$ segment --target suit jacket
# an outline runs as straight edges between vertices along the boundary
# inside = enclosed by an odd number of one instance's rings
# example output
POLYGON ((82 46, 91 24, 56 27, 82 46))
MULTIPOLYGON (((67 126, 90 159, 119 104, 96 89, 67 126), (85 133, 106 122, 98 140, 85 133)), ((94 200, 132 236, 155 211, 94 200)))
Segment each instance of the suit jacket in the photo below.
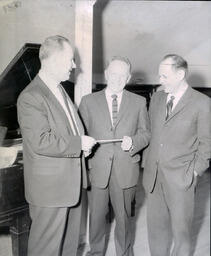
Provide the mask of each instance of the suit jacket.
MULTIPOLYGON (((78 203, 81 189, 81 166, 84 166, 83 159, 81 152, 81 140, 80 136, 74 136, 68 119, 62 107, 53 94, 40 78, 37 75, 34 80, 23 90, 18 99, 17 105, 18 113, 18 118, 23 138, 24 177, 25 187, 25 195, 28 202, 34 205, 46 207, 63 207, 72 206, 78 203)), ((76 112, 75 113, 76 121, 81 134, 84 133, 82 124, 76 112)), ((83 179, 85 185, 86 183, 86 177, 83 169, 83 179)))
POLYGON ((139 175, 139 167, 140 155, 136 153, 148 145, 150 135, 148 129, 149 125, 148 114, 146 108, 146 102, 144 98, 124 90, 120 107, 117 120, 115 127, 112 127, 112 124, 104 90, 88 95, 82 98, 79 110, 88 135, 92 136, 96 139, 105 139, 122 138, 126 135, 131 137, 133 141, 133 152, 124 152, 121 148, 121 143, 111 143, 99 145, 94 154, 90 157, 88 161, 91 184, 98 187, 103 188, 107 186, 111 170, 112 164, 114 165, 118 181, 121 188, 128 188, 137 184, 139 175))
POLYGON ((189 87, 176 106, 167 120, 165 120, 166 112, 166 104, 167 94, 162 91, 155 93, 152 98, 149 111, 151 131, 151 139, 149 147, 147 149, 143 182, 146 191, 151 192, 153 189, 157 173, 158 166, 163 173, 167 181, 171 184, 175 184, 182 189, 187 189, 192 185, 195 170, 200 175, 208 168, 211 149, 211 100, 206 96, 189 87))

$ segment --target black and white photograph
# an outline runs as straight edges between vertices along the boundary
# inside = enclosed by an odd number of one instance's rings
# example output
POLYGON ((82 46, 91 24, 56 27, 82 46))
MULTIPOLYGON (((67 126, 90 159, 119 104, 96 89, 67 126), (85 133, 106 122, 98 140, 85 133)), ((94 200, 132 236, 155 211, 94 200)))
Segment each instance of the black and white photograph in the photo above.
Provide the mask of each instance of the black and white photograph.
POLYGON ((211 144, 211 1, 131 0, 0 0, 0 256, 210 256, 210 188, 211 144))

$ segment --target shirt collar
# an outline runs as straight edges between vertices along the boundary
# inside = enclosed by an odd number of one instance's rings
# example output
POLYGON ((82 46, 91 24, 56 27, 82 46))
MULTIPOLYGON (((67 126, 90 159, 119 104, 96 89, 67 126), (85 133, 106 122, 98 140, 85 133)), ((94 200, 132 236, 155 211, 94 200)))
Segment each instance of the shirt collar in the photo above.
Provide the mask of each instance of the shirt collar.
POLYGON ((169 93, 168 95, 168 99, 170 99, 172 95, 173 96, 175 97, 173 98, 179 98, 184 94, 188 87, 188 84, 185 83, 185 84, 181 86, 179 90, 178 90, 174 93, 169 93))
POLYGON ((105 90, 105 93, 107 97, 110 97, 115 94, 116 96, 117 94, 117 98, 121 98, 123 93, 123 89, 121 92, 117 93, 115 93, 107 87, 105 90))

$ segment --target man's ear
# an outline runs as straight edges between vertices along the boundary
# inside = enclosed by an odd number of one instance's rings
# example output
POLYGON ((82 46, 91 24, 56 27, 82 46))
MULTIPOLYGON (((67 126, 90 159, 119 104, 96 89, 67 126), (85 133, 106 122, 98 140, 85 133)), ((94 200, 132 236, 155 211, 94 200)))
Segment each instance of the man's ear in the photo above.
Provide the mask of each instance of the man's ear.
POLYGON ((181 69, 180 68, 177 72, 177 76, 180 81, 182 81, 185 77, 185 70, 181 69))

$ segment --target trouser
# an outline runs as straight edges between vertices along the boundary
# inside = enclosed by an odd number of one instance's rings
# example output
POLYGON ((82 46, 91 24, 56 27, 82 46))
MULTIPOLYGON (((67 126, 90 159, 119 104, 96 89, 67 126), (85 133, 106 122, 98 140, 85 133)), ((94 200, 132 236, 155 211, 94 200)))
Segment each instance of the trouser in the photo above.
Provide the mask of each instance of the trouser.
POLYGON ((92 186, 88 196, 89 198, 90 220, 89 233, 90 250, 87 255, 97 256, 101 256, 105 254, 106 234, 106 215, 109 210, 109 199, 114 211, 116 223, 115 230, 115 238, 116 256, 133 256, 132 244, 132 240, 131 219, 131 204, 135 196, 136 187, 125 189, 120 188, 113 168, 112 170, 108 186, 104 189, 92 186))
POLYGON ((76 205, 78 206, 68 208, 64 207, 40 207, 29 204, 30 214, 32 221, 29 237, 28 250, 28 256, 76 256, 78 245, 80 229, 81 215, 81 204, 76 205))
POLYGON ((185 190, 185 189, 178 188, 175 184, 169 184, 165 178, 161 170, 158 170, 155 186, 153 192, 148 194, 147 203, 147 215, 148 237, 151 256, 169 256, 173 237, 173 247, 172 256, 189 256, 191 252, 191 226, 193 217, 194 205, 194 197, 195 183, 189 188, 185 190))

